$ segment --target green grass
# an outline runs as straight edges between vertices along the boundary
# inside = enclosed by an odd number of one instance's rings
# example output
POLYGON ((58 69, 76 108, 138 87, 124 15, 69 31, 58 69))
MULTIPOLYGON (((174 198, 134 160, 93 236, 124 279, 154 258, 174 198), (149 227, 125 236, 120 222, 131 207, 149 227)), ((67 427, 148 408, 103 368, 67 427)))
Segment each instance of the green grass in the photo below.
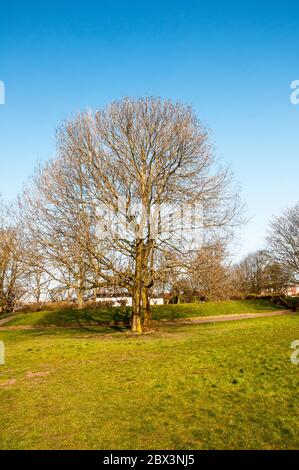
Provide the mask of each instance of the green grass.
POLYGON ((56 328, 29 330, 0 331, 0 339, 6 344, 6 365, 0 367, 0 449, 244 449, 293 449, 299 447, 298 423, 299 419, 299 367, 290 363, 290 343, 299 338, 299 317, 291 314, 287 316, 200 325, 187 325, 164 326, 156 332, 139 337, 94 326, 91 331, 56 328))
POLYGON ((4 325, 7 326, 23 326, 30 325, 38 327, 55 326, 61 327, 70 326, 80 326, 81 323, 91 325, 95 325, 98 323, 112 322, 113 308, 106 309, 85 308, 81 310, 73 309, 68 309, 36 312, 22 313, 12 316, 12 320, 4 325))
POLYGON ((155 319, 168 319, 190 317, 210 316, 249 313, 260 313, 280 309, 274 304, 267 300, 259 299, 252 299, 254 300, 223 301, 215 302, 195 303, 189 304, 169 305, 157 306, 154 308, 153 315, 155 319))
MULTIPOLYGON (((170 305, 166 305, 153 307, 153 318, 157 320, 190 317, 233 314, 244 313, 259 313, 267 311, 277 310, 279 308, 269 301, 260 299, 255 299, 251 300, 228 301, 170 305)), ((87 308, 80 310, 63 310, 17 314, 12 319, 6 326, 31 325, 38 327, 48 326, 52 325, 59 326, 77 326, 81 324, 93 325, 100 323, 111 322, 116 311, 116 308, 99 309, 101 308, 87 308)))

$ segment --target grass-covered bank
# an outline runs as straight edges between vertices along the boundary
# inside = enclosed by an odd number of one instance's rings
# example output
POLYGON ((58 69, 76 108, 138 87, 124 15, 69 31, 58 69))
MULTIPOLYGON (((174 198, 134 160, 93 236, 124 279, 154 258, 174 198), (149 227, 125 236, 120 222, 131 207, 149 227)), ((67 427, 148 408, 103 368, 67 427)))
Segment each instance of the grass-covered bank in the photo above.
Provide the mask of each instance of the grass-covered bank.
POLYGON ((153 311, 153 317, 156 319, 165 319, 195 317, 221 315, 226 315, 248 313, 260 313, 277 310, 279 307, 270 301, 262 299, 253 299, 249 300, 236 300, 212 302, 185 304, 175 304, 159 306, 156 306, 153 311))
MULTIPOLYGON (((110 308, 105 309, 101 308, 86 308, 81 310, 71 309, 64 309, 58 310, 18 314, 12 317, 11 321, 5 324, 7 326, 30 325, 41 327, 53 325, 58 326, 77 326, 89 324, 94 325, 98 323, 106 323, 113 322, 114 319, 129 319, 130 315, 130 309, 110 308)), ((253 299, 251 300, 225 301, 172 305, 157 306, 152 308, 153 316, 155 320, 192 317, 235 314, 248 313, 259 313, 277 310, 277 306, 269 301, 261 299, 253 299)))
POLYGON ((299 417, 299 367, 290 363, 290 343, 299 337, 299 317, 292 315, 284 317, 278 317, 203 325, 161 327, 157 332, 136 338, 128 333, 101 331, 87 332, 80 329, 61 329, 0 331, 0 339, 6 344, 6 365, 0 367, 0 448, 5 449, 155 449, 159 448, 176 449, 293 449, 299 447, 298 425, 299 417))

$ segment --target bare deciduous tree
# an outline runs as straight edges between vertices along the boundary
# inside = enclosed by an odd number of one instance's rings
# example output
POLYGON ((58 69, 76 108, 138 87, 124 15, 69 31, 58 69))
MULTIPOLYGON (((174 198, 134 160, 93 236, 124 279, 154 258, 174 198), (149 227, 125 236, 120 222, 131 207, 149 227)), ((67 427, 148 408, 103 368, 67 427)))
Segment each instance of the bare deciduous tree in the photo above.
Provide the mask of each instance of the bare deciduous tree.
POLYGON ((36 285, 37 293, 41 287, 40 281, 46 282, 49 277, 52 281, 50 287, 56 291, 76 291, 79 308, 84 305, 84 295, 91 281, 91 269, 88 257, 88 253, 85 248, 91 239, 92 224, 91 217, 82 197, 80 203, 77 204, 77 199, 82 191, 82 187, 68 184, 68 170, 59 159, 49 163, 42 169, 37 170, 30 188, 26 190, 20 200, 21 218, 24 231, 24 238, 25 250, 28 254, 27 259, 27 268, 30 272, 36 285), (75 204, 73 197, 76 192, 75 204))
POLYGON ((230 268, 226 261, 228 259, 228 255, 226 245, 223 241, 218 240, 204 246, 197 252, 194 260, 191 266, 190 276, 190 280, 194 290, 203 298, 210 300, 223 300, 229 298, 231 291, 231 281, 230 268))
POLYGON ((291 272, 297 277, 299 277, 299 202, 294 207, 287 210, 279 217, 275 217, 270 226, 270 232, 267 238, 268 248, 269 253, 273 260, 286 269, 291 272))
MULTIPOLYGON (((133 298, 132 332, 142 332, 142 318, 149 315, 148 294, 154 282, 153 269, 156 250, 175 246, 182 252, 189 252, 189 247, 176 243, 173 230, 164 231, 160 220, 161 208, 185 203, 200 204, 203 209, 205 229, 226 226, 234 221, 239 208, 236 192, 232 189, 230 173, 227 169, 217 169, 206 129, 190 108, 178 103, 151 98, 135 100, 129 98, 113 103, 102 111, 82 113, 60 128, 58 145, 60 157, 68 168, 70 186, 78 187, 78 177, 82 182, 86 199, 95 218, 102 222, 103 214, 99 214, 99 208, 112 216, 112 222, 107 224, 106 249, 108 253, 117 253, 119 258, 125 260, 125 268, 121 275, 112 274, 110 280, 128 287, 133 298), (83 169, 78 176, 77 168, 83 169)), ((77 193, 77 206, 81 200, 81 195, 77 193)), ((100 244, 94 243, 95 251, 100 244)), ((112 273, 116 267, 110 267, 112 273)))
POLYGON ((264 287, 264 271, 267 265, 268 261, 267 255, 264 250, 261 250, 248 254, 235 268, 235 281, 238 286, 239 291, 245 295, 252 294, 260 294, 264 287))
POLYGON ((236 293, 242 294, 245 296, 251 294, 283 293, 286 288, 292 281, 292 273, 282 265, 273 260, 272 258, 266 250, 259 250, 259 251, 251 253, 244 258, 239 264, 235 266, 232 272, 232 276, 236 293))
POLYGON ((24 295, 24 290, 22 280, 22 252, 18 228, 12 225, 9 221, 9 209, 0 201, 0 312, 12 311, 17 303, 24 295))

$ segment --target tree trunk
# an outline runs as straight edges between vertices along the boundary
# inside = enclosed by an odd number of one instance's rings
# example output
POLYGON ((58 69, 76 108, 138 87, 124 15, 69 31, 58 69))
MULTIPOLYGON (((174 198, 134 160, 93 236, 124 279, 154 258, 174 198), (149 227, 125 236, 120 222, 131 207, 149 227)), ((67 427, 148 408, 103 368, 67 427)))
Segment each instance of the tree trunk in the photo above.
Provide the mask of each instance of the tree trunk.
POLYGON ((141 334, 142 332, 142 327, 141 306, 141 291, 140 286, 135 286, 132 292, 133 296, 132 297, 132 318, 131 329, 132 333, 136 333, 141 334))
POLYGON ((67 300, 70 304, 72 300, 72 293, 69 287, 67 290, 67 300))
POLYGON ((138 334, 142 333, 141 301, 142 301, 141 297, 142 283, 142 274, 143 264, 142 260, 143 254, 143 245, 142 247, 143 241, 139 239, 136 244, 136 253, 135 270, 135 274, 134 285, 132 291, 132 316, 131 329, 132 333, 138 333, 138 334))
POLYGON ((132 332, 142 333, 142 324, 149 328, 151 322, 151 318, 149 294, 149 290, 153 283, 151 274, 148 266, 150 250, 149 246, 147 246, 141 238, 136 243, 135 277, 134 281, 134 285, 132 293, 132 332))
POLYGON ((149 327, 151 323, 152 317, 151 318, 150 302, 149 295, 149 291, 148 287, 144 286, 142 286, 141 297, 142 295, 142 308, 144 321, 144 325, 145 327, 149 327))
POLYGON ((84 306, 84 291, 81 289, 77 289, 77 295, 78 309, 82 309, 84 306))

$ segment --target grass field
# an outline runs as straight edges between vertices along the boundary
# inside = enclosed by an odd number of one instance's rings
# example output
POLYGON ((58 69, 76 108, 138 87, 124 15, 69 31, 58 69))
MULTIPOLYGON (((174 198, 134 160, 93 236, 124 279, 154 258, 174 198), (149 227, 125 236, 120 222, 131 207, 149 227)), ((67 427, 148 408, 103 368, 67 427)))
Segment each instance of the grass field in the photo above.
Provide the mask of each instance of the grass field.
POLYGON ((138 337, 95 325, 88 332, 78 328, 58 328, 0 331, 0 338, 6 345, 6 365, 0 366, 0 449, 245 449, 299 449, 299 367, 290 363, 290 343, 299 338, 299 315, 291 314, 286 316, 214 324, 162 326, 155 332, 138 337))
POLYGON ((226 301, 186 304, 157 306, 155 306, 153 315, 155 319, 168 319, 190 317, 210 316, 217 315, 241 314, 244 313, 260 313, 280 309, 275 304, 263 299, 254 299, 250 300, 226 301))
MULTIPOLYGON (((186 304, 157 306, 153 308, 153 317, 155 320, 179 318, 218 315, 246 313, 259 313, 276 310, 279 308, 269 301, 260 299, 254 299, 252 300, 226 301, 186 304)), ((113 308, 104 309, 87 308, 80 310, 63 310, 28 313, 19 314, 12 317, 11 321, 6 324, 11 326, 32 325, 40 327, 52 325, 59 326, 77 326, 81 324, 89 324, 93 325, 99 323, 111 322, 117 309, 113 308)))

